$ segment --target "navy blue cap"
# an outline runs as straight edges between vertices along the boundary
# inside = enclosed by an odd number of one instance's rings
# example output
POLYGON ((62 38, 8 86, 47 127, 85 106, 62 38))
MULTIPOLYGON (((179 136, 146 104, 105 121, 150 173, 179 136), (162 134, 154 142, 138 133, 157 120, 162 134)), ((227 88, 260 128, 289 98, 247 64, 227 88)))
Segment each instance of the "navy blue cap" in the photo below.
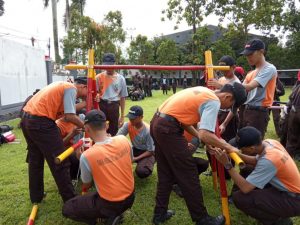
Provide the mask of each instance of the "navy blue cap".
POLYGON ((240 149, 244 147, 249 147, 259 145, 262 141, 262 139, 261 132, 255 128, 251 126, 247 126, 239 130, 235 138, 230 140, 229 144, 240 149))
POLYGON ((258 50, 265 49, 265 46, 264 42, 259 39, 253 39, 248 42, 247 43, 244 48, 244 51, 239 54, 242 55, 246 55, 246 56, 251 54, 255 51, 258 50))
POLYGON ((114 65, 116 60, 115 58, 115 54, 111 53, 105 53, 102 60, 102 64, 105 65, 114 65))
POLYGON ((142 107, 135 105, 137 106, 133 106, 129 109, 129 113, 125 116, 128 117, 130 119, 134 119, 140 116, 143 116, 143 111, 142 107))

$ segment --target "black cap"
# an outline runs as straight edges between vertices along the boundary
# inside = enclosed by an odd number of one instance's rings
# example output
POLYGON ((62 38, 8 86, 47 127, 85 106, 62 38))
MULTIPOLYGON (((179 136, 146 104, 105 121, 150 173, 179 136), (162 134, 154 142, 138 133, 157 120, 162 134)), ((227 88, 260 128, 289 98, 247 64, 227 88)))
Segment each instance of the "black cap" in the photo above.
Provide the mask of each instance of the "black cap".
POLYGON ((129 113, 125 116, 128 117, 130 119, 134 119, 140 116, 143 116, 143 111, 142 107, 135 105, 137 106, 133 106, 129 109, 129 113))
POLYGON ((236 64, 234 59, 230 56, 229 55, 225 55, 224 57, 223 55, 219 61, 219 65, 221 64, 225 66, 232 66, 236 64))
POLYGON ((102 111, 94 109, 94 110, 89 111, 86 115, 84 120, 84 124, 90 123, 93 122, 106 122, 106 117, 104 113, 102 111))
POLYGON ((74 81, 76 82, 74 83, 81 84, 87 85, 87 77, 81 76, 82 77, 77 77, 74 81))
POLYGON ((221 88, 220 92, 227 92, 232 93, 235 100, 235 104, 233 105, 232 110, 235 114, 237 109, 237 108, 241 106, 247 99, 247 92, 245 88, 242 84, 236 82, 232 85, 230 84, 226 84, 221 88))
POLYGON ((115 55, 112 53, 105 53, 102 60, 102 64, 105 65, 114 65, 116 60, 115 59, 115 55))
POLYGON ((244 48, 244 51, 239 54, 242 55, 246 55, 246 56, 251 54, 255 51, 258 50, 265 49, 265 46, 264 42, 259 39, 253 39, 248 42, 247 43, 244 48))
POLYGON ((239 149, 245 147, 249 147, 253 146, 258 145, 262 142, 262 139, 261 132, 255 128, 250 126, 247 126, 239 130, 235 138, 232 139, 228 142, 233 146, 239 148, 239 149))

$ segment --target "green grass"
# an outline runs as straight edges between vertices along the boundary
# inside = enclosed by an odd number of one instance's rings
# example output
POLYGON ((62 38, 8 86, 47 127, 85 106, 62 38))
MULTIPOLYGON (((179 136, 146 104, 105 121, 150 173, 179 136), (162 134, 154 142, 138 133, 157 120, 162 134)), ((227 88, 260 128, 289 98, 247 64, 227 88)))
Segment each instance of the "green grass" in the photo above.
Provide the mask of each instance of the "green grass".
MULTIPOLYGON (((25 163, 26 153, 26 143, 22 134, 21 130, 16 128, 19 120, 15 119, 5 123, 14 126, 17 138, 21 139, 21 144, 5 144, 0 147, 0 156, 1 160, 0 167, 0 225, 26 224, 32 206, 30 202, 28 190, 28 185, 27 164, 25 163)), ((135 202, 132 208, 126 212, 124 225, 146 225, 151 224, 152 215, 155 202, 155 198, 157 178, 156 168, 152 176, 144 180, 135 177, 136 187, 136 197, 135 202)), ((40 204, 35 224, 40 225, 65 224, 63 225, 79 224, 63 217, 61 213, 62 203, 55 183, 47 165, 45 163, 45 176, 44 180, 45 186, 45 190, 48 194, 44 201, 40 204)), ((206 205, 208 210, 211 215, 217 215, 221 214, 221 208, 219 194, 214 192, 211 178, 201 175, 200 178, 206 205)), ((144 111, 144 120, 149 122, 157 108, 171 93, 170 91, 168 96, 162 95, 161 91, 153 91, 153 97, 142 101, 133 102, 129 100, 126 103, 126 112, 129 107, 133 105, 139 105, 143 107, 144 111)), ((169 208, 176 210, 176 214, 166 225, 176 224, 185 225, 193 224, 187 210, 184 200, 171 193, 169 208)), ((248 217, 231 205, 230 204, 231 225, 253 225, 257 223, 249 217, 248 217)), ((272 121, 270 121, 266 137, 271 138, 276 138, 272 121)), ((300 224, 299 218, 294 219, 295 224, 300 224)), ((228 181, 228 191, 231 187, 231 183, 228 181)), ((287 99, 283 96, 282 101, 287 99)), ((291 93, 289 89, 287 94, 291 93)), ((80 188, 78 187, 78 193, 80 188)))

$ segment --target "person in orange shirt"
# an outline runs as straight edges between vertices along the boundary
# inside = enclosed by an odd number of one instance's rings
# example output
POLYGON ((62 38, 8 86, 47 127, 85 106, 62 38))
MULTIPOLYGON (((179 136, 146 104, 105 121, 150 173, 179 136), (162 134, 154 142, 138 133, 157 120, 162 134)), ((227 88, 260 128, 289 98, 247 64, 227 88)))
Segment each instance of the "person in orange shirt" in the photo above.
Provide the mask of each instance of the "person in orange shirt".
MULTIPOLYGON (((128 93, 125 78, 114 70, 110 69, 100 73, 96 77, 96 83, 98 95, 97 94, 97 99, 99 99, 99 107, 105 114, 109 123, 108 134, 109 132, 111 136, 115 136, 118 131, 118 128, 122 126, 124 122, 125 99, 128 95, 128 93)), ((104 53, 102 65, 114 65, 116 61, 116 56, 112 53, 104 53)))
POLYGON ((85 130, 89 135, 95 144, 83 153, 80 158, 80 166, 83 191, 87 191, 94 183, 97 191, 87 193, 84 195, 75 197, 66 202, 63 207, 63 215, 76 221, 83 222, 87 224, 96 224, 99 219, 104 219, 106 225, 115 225, 120 221, 122 213, 131 207, 134 201, 134 178, 132 170, 132 159, 131 146, 128 139, 122 135, 113 137, 109 137, 106 132, 106 116, 102 111, 96 110, 92 110, 86 114, 84 125, 85 130))
POLYGON ((196 164, 188 149, 188 143, 183 134, 184 129, 208 145, 216 146, 229 151, 234 148, 223 140, 218 138, 214 133, 219 109, 221 108, 225 109, 233 107, 239 107, 246 99, 246 90, 239 82, 232 85, 226 83, 221 90, 215 92, 207 88, 199 86, 185 89, 169 97, 158 109, 151 122, 150 129, 151 135, 154 140, 154 144, 156 149, 156 153, 158 180, 156 199, 156 205, 154 210, 153 223, 158 225, 169 219, 174 215, 174 211, 168 209, 169 199, 173 184, 177 183, 181 190, 192 219, 198 225, 222 225, 226 222, 223 215, 216 217, 209 216, 204 203, 196 164), (192 126, 199 122, 198 131, 192 126))
POLYGON ((233 201, 236 207, 248 215, 256 219, 264 225, 292 225, 293 223, 289 217, 300 216, 300 173, 295 163, 283 146, 276 140, 268 139, 262 140, 261 132, 253 127, 248 126, 239 130, 233 144, 242 151, 235 150, 236 153, 243 159, 245 163, 253 165, 254 169, 250 175, 246 178, 242 177, 234 168, 230 162, 226 153, 220 149, 216 149, 213 153, 219 162, 223 164, 229 173, 232 179, 238 186, 240 190, 233 193, 233 201))
POLYGON ((261 132, 263 137, 264 137, 267 127, 269 119, 269 111, 268 107, 272 107, 276 85, 277 71, 275 66, 265 60, 265 43, 258 39, 253 39, 246 44, 244 50, 240 55, 245 55, 250 66, 255 67, 255 69, 247 74, 243 84, 248 92, 247 100, 245 103, 245 108, 241 117, 241 127, 252 126, 256 128, 261 132))
POLYGON ((75 80, 75 85, 67 82, 55 82, 42 89, 29 100, 23 109, 21 125, 22 130, 28 146, 29 185, 30 197, 32 203, 39 203, 43 199, 44 193, 44 185, 43 181, 44 169, 44 160, 46 160, 57 185, 61 196, 64 202, 75 196, 75 191, 72 184, 69 171, 70 163, 68 159, 64 160, 60 165, 55 165, 55 157, 62 153, 65 149, 60 132, 55 122, 59 118, 64 116, 67 121, 74 124, 79 128, 83 128, 83 123, 76 114, 76 110, 75 101, 77 97, 85 98, 87 94, 87 81, 86 77, 80 77, 75 80))

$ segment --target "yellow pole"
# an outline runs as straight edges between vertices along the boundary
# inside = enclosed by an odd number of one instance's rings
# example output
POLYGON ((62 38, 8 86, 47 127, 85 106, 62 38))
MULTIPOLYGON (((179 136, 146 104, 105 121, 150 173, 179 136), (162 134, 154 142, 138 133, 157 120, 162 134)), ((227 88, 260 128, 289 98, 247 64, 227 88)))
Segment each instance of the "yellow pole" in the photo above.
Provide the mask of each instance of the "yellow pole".
POLYGON ((67 70, 72 70, 81 69, 85 70, 88 69, 88 66, 84 65, 80 65, 68 64, 70 65, 66 65, 65 68, 67 70))
POLYGON ((34 204, 32 208, 32 210, 28 220, 27 225, 33 225, 35 220, 35 218, 37 214, 38 209, 38 205, 36 204, 34 204))
POLYGON ((59 164, 74 152, 74 150, 75 150, 83 145, 83 140, 79 140, 78 142, 70 147, 58 156, 55 159, 55 163, 58 164, 59 164))
POLYGON ((241 169, 245 168, 245 164, 239 156, 235 153, 229 153, 229 156, 234 160, 235 164, 237 164, 241 169))
MULTIPOLYGON (((228 199, 227 195, 226 184, 224 175, 224 168, 220 166, 215 157, 211 155, 212 164, 213 182, 217 181, 215 181, 215 176, 217 176, 217 168, 218 168, 223 171, 219 172, 220 186, 221 194, 222 210, 223 214, 226 219, 225 225, 230 225, 230 217, 228 203, 228 199)), ((206 51, 205 52, 205 62, 207 74, 207 79, 211 79, 214 77, 213 72, 213 67, 212 69, 213 64, 212 59, 212 54, 210 50, 206 51)), ((216 135, 219 135, 218 129, 219 129, 217 121, 216 130, 216 135)), ((217 185, 214 183, 214 187, 217 185)))

